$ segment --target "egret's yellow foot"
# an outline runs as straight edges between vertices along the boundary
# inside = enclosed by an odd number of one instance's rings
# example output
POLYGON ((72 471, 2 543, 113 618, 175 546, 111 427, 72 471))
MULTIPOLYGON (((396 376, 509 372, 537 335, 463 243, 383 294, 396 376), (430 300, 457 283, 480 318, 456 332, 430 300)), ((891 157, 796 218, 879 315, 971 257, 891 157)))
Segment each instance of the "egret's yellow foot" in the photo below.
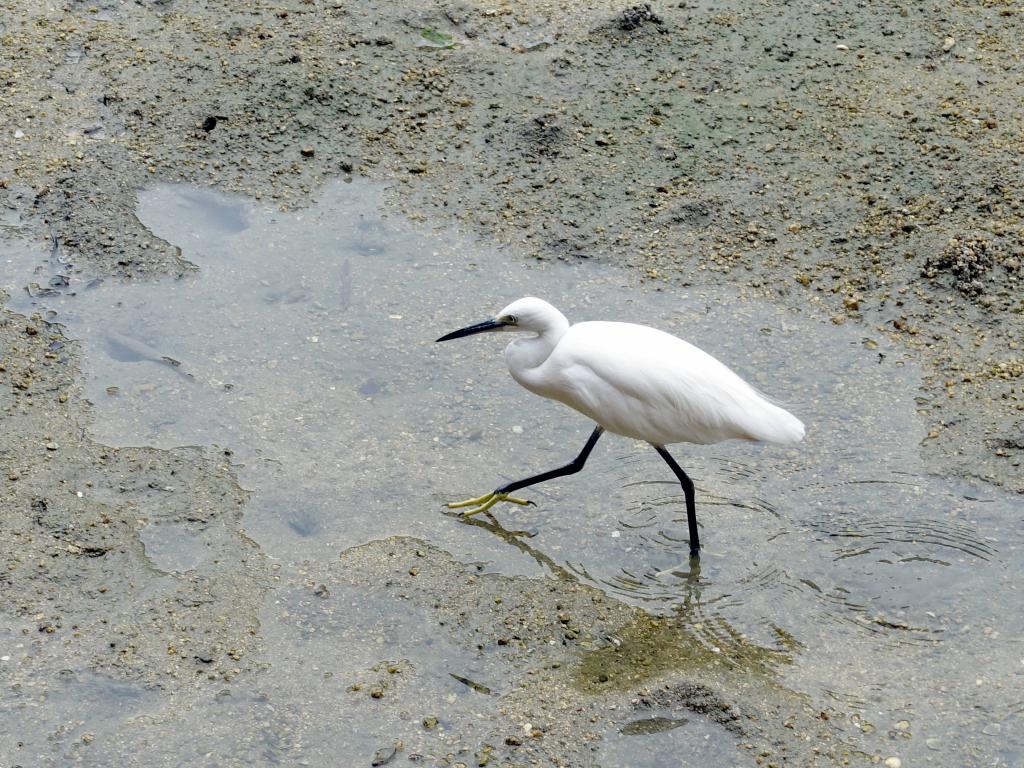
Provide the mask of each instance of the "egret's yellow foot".
POLYGON ((458 502, 449 503, 447 506, 452 509, 467 507, 475 507, 460 514, 466 517, 470 517, 488 510, 496 504, 500 502, 505 501, 521 505, 529 505, 533 502, 513 497, 506 493, 492 492, 482 496, 458 502))

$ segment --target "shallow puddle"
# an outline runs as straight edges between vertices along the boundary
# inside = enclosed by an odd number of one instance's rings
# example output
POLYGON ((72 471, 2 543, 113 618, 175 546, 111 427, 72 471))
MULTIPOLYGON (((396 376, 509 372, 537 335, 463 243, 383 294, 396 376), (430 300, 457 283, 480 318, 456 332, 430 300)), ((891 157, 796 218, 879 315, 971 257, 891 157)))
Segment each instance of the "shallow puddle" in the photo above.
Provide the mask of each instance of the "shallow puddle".
POLYGON ((160 706, 159 692, 129 682, 117 681, 96 673, 66 669, 61 671, 54 685, 38 685, 26 680, 5 688, 0 725, 0 743, 8 751, 4 757, 17 758, 24 766, 45 765, 97 764, 93 744, 98 743, 104 752, 118 744, 134 723, 154 714, 160 706))
MULTIPOLYGON (((199 267, 196 273, 152 284, 51 280, 60 267, 19 252, 7 257, 16 287, 36 283, 8 303, 18 312, 45 311, 85 347, 86 395, 94 405, 93 438, 110 446, 215 444, 232 452, 241 484, 252 491, 245 530, 272 559, 287 563, 335 559, 341 549, 395 534, 419 536, 487 569, 510 574, 556 573, 585 581, 653 613, 675 614, 710 651, 737 659, 769 652, 787 659, 779 672, 783 684, 845 714, 870 753, 929 760, 936 744, 966 759, 987 755, 994 766, 1019 760, 1022 689, 1020 585, 1022 565, 1019 498, 926 473, 917 451, 924 432, 915 412, 919 373, 899 350, 863 327, 824 324, 766 302, 723 291, 654 290, 607 266, 524 263, 521 255, 403 221, 383 208, 378 187, 357 180, 330 185, 316 205, 298 214, 181 186, 157 186, 139 196, 138 219, 199 267), (528 394, 510 380, 500 354, 508 337, 481 336, 437 345, 435 337, 491 315, 517 297, 532 294, 549 299, 570 318, 641 321, 677 333, 719 357, 761 389, 784 400, 808 425, 807 442, 795 448, 733 444, 672 449, 697 484, 704 555, 699 573, 689 568, 682 494, 661 460, 649 447, 608 434, 581 473, 526 490, 537 507, 497 506, 495 523, 483 517, 466 523, 443 513, 444 504, 565 463, 580 450, 592 426, 574 411, 528 394)), ((193 542, 154 528, 146 545, 167 570, 183 570, 201 555, 193 542)), ((637 739, 671 746, 697 726, 609 735, 608 760, 637 739)), ((267 635, 284 645, 312 642, 273 628, 281 610, 304 611, 302 600, 278 593, 266 610, 267 635)), ((422 665, 437 664, 437 649, 405 640, 422 665)), ((300 691, 304 668, 278 681, 300 691)))
POLYGON ((206 557, 206 549, 202 537, 185 526, 170 524, 158 524, 144 527, 139 533, 147 557, 156 569, 170 573, 182 573, 196 568, 206 557))

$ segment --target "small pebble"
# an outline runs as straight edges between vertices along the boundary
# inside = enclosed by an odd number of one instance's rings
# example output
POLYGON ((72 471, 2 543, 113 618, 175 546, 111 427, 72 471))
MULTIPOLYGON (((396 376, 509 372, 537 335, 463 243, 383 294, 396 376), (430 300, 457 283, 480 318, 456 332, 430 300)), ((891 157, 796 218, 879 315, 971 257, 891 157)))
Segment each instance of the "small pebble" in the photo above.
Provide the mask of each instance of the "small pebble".
POLYGON ((982 733, 993 736, 1000 734, 1002 729, 1000 723, 991 723, 982 728, 982 733))
POLYGON ((892 756, 887 758, 884 762, 885 768, 901 768, 902 763, 899 757, 892 756))
POLYGON ((399 748, 402 742, 397 742, 393 745, 382 748, 376 751, 371 761, 371 766, 376 767, 386 765, 392 761, 396 755, 399 748))
POLYGON ((955 46, 956 42, 954 38, 948 36, 944 39, 942 49, 944 52, 948 52, 955 46))

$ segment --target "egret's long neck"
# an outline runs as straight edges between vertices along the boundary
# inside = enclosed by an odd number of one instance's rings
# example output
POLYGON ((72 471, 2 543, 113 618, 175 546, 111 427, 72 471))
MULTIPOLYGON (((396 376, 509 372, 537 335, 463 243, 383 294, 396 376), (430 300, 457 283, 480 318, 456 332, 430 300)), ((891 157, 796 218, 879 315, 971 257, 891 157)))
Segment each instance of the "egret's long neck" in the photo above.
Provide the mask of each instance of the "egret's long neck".
POLYGON ((519 374, 542 364, 548 357, 570 325, 565 316, 555 310, 543 327, 536 336, 532 336, 515 340, 507 346, 505 353, 506 362, 514 378, 519 379, 519 374))

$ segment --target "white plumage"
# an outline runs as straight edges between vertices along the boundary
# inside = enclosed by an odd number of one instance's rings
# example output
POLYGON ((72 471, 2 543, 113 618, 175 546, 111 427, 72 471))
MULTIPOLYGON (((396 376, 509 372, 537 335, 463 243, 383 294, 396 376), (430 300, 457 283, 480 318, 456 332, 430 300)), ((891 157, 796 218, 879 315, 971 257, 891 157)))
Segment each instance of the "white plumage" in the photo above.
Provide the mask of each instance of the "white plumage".
POLYGON ((598 321, 575 324, 550 341, 543 333, 535 338, 512 341, 505 353, 511 375, 524 387, 537 394, 566 403, 614 433, 660 445, 683 442, 708 444, 730 439, 744 439, 783 443, 797 443, 804 437, 804 427, 796 417, 766 400, 742 379, 715 358, 683 340, 650 327, 626 323, 598 321), (522 364, 535 346, 550 347, 550 351, 539 365, 522 364))
POLYGON ((697 541, 692 482, 664 450, 665 445, 682 442, 709 444, 733 438, 787 444, 800 442, 806 433, 800 420, 764 397, 717 359, 682 339, 646 326, 617 322, 587 322, 571 325, 562 313, 542 299, 527 297, 508 305, 494 318, 439 338, 438 342, 486 331, 524 331, 536 334, 510 342, 504 356, 513 379, 532 392, 569 405, 600 425, 576 461, 560 469, 504 486, 493 493, 458 506, 481 502, 470 514, 486 510, 496 500, 512 500, 506 495, 514 489, 580 470, 602 430, 650 442, 674 469, 686 492, 691 525, 691 545, 695 554, 697 541))

